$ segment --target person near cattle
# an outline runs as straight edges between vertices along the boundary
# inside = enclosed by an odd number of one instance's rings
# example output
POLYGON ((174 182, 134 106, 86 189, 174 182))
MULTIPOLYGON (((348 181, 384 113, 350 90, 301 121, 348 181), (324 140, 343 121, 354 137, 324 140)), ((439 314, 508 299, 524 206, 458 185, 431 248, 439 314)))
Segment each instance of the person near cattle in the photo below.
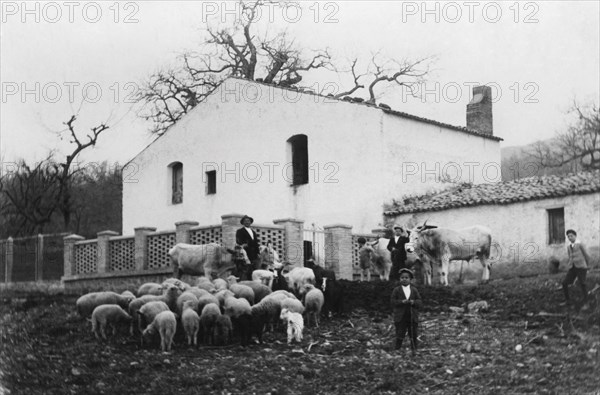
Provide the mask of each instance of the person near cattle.
POLYGON ((393 225, 394 235, 390 238, 390 242, 388 243, 387 248, 391 253, 392 267, 390 273, 390 281, 398 280, 399 276, 399 271, 403 268, 407 268, 406 264, 407 256, 405 248, 405 244, 409 242, 409 233, 400 225, 393 225))
POLYGON ((365 277, 367 278, 367 281, 370 281, 370 275, 371 265, 370 256, 365 256, 365 258, 361 258, 361 254, 363 253, 362 249, 366 244, 366 239, 363 237, 359 237, 357 240, 358 246, 359 260, 359 264, 361 279, 360 281, 364 281, 365 277))
POLYGON ((414 277, 414 273, 409 269, 403 267, 400 271, 400 285, 393 289, 391 297, 391 303, 395 328, 395 350, 400 350, 407 331, 409 336, 412 355, 415 356, 417 348, 418 322, 418 310, 422 304, 422 300, 417 288, 410 284, 414 277))
POLYGON ((563 282, 562 286, 566 301, 566 304, 571 304, 569 292, 569 287, 577 279, 583 294, 583 303, 586 304, 588 295, 586 287, 586 277, 588 268, 590 264, 590 257, 583 243, 577 240, 577 234, 575 230, 570 229, 565 232, 570 243, 567 247, 568 257, 568 262, 567 264, 568 270, 563 282))
POLYGON ((238 275, 243 280, 250 280, 252 271, 259 268, 259 248, 260 244, 258 238, 258 234, 250 227, 254 221, 254 219, 246 214, 239 222, 244 226, 236 231, 236 243, 244 248, 251 263, 248 267, 244 267, 238 268, 238 275))

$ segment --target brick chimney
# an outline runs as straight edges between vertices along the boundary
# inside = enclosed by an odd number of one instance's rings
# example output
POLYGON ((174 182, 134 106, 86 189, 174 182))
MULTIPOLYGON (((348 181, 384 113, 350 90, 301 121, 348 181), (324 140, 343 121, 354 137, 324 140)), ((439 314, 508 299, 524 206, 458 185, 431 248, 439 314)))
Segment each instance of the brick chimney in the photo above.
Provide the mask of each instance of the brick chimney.
POLYGON ((473 98, 467 106, 467 128, 484 134, 493 135, 492 97, 491 87, 487 86, 477 86, 473 88, 473 98))

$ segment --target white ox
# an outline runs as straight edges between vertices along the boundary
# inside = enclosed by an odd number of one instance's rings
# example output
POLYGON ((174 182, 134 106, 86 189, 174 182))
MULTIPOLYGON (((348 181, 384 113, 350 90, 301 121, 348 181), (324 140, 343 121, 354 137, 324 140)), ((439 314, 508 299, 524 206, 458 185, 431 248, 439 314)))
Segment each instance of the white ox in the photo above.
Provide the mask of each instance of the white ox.
MULTIPOLYGON (((391 252, 387 250, 387 246, 390 240, 385 238, 380 238, 376 241, 367 243, 359 249, 358 253, 361 267, 368 267, 370 261, 370 266, 374 268, 379 275, 381 280, 388 281, 392 264, 391 259, 391 252)), ((366 269, 367 273, 367 281, 370 281, 370 269, 366 269)), ((363 273, 361 270, 361 282, 363 279, 363 273)))
POLYGON ((205 276, 209 278, 224 277, 229 276, 229 271, 235 268, 234 260, 244 260, 248 266, 250 262, 244 249, 238 246, 234 249, 230 249, 223 247, 219 244, 215 243, 196 245, 182 243, 178 243, 168 252, 173 266, 173 276, 180 279, 183 274, 199 276, 205 276))
POLYGON ((488 281, 490 276, 490 265, 488 261, 491 247, 491 229, 478 225, 456 230, 446 228, 428 227, 425 220, 424 225, 414 228, 410 233, 410 242, 406 244, 406 251, 410 253, 415 252, 419 257, 423 265, 425 283, 431 286, 432 278, 432 271, 434 264, 438 264, 438 273, 441 285, 448 285, 448 269, 450 260, 464 260, 469 261, 475 257, 479 258, 483 268, 482 281, 488 281))

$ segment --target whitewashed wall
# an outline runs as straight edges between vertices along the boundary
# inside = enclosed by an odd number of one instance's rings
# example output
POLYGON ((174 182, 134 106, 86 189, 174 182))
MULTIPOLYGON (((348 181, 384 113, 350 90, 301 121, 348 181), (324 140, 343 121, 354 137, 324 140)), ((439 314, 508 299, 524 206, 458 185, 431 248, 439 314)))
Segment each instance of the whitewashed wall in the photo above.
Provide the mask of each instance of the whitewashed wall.
POLYGON ((160 229, 171 228, 176 220, 191 219, 207 225, 220 223, 220 215, 235 212, 247 213, 261 223, 270 223, 272 219, 294 217, 321 226, 333 223, 345 223, 353 226, 354 232, 368 232, 380 224, 383 204, 406 192, 418 192, 423 185, 411 182, 403 184, 395 172, 400 167, 396 162, 408 158, 415 160, 425 153, 439 160, 463 158, 461 154, 480 160, 485 154, 479 150, 482 144, 489 145, 488 157, 499 157, 499 143, 485 139, 423 123, 401 119, 374 108, 291 91, 238 79, 229 79, 210 97, 132 160, 129 168, 136 170, 124 181, 123 200, 123 233, 131 233, 136 226, 154 226, 160 229), (287 139, 296 134, 308 135, 308 154, 310 166, 309 184, 292 188, 284 169, 291 170, 287 139), (171 205, 171 181, 169 164, 176 161, 183 162, 183 204, 171 205), (204 173, 217 167, 217 194, 206 196, 204 173), (459 150, 448 150, 448 144, 458 145, 459 150))
MULTIPOLYGON (((549 257, 554 256, 560 260, 564 268, 567 256, 565 243, 551 245, 548 241, 549 234, 547 209, 564 207, 565 229, 575 229, 578 234, 578 239, 588 246, 588 249, 597 265, 600 253, 600 194, 595 193, 517 203, 506 205, 490 205, 469 207, 424 213, 399 215, 392 220, 410 225, 421 224, 427 219, 429 224, 456 229, 477 224, 491 228, 493 246, 491 255, 494 265, 530 266, 538 270, 546 270, 549 257)), ((476 263, 473 268, 479 269, 480 265, 476 263)))

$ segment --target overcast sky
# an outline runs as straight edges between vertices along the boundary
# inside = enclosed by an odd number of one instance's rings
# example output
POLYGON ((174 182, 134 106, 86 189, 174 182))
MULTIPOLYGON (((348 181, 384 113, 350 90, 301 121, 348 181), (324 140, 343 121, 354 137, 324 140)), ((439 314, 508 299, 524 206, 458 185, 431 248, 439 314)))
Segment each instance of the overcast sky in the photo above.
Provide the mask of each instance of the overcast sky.
MULTIPOLYGON (((461 126, 465 125, 465 113, 473 83, 492 85, 496 98, 494 105, 494 134, 504 139, 502 146, 520 145, 551 137, 568 123, 567 111, 574 100, 582 102, 599 101, 600 38, 599 1, 505 2, 430 2, 323 1, 302 3, 302 8, 272 9, 264 11, 259 29, 275 32, 285 28, 300 46, 309 49, 329 48, 336 59, 357 57, 367 60, 374 51, 400 60, 433 56, 432 71, 419 93, 428 92, 423 98, 408 98, 399 92, 388 91, 380 100, 401 111, 461 126)), ((88 161, 127 162, 152 140, 148 132, 151 125, 137 116, 137 109, 130 99, 135 90, 151 73, 173 62, 178 53, 196 48, 202 39, 207 20, 214 25, 217 17, 230 22, 235 16, 234 3, 212 2, 137 1, 133 2, 40 2, 2 1, 0 59, 2 90, 0 121, 0 156, 5 163, 23 157, 30 161, 42 158, 52 149, 68 152, 55 134, 73 114, 78 114, 77 128, 83 131, 106 121, 110 126, 95 149, 80 159, 88 161), (82 100, 84 90, 89 99, 82 100)), ((313 83, 342 82, 331 76, 313 83)))

